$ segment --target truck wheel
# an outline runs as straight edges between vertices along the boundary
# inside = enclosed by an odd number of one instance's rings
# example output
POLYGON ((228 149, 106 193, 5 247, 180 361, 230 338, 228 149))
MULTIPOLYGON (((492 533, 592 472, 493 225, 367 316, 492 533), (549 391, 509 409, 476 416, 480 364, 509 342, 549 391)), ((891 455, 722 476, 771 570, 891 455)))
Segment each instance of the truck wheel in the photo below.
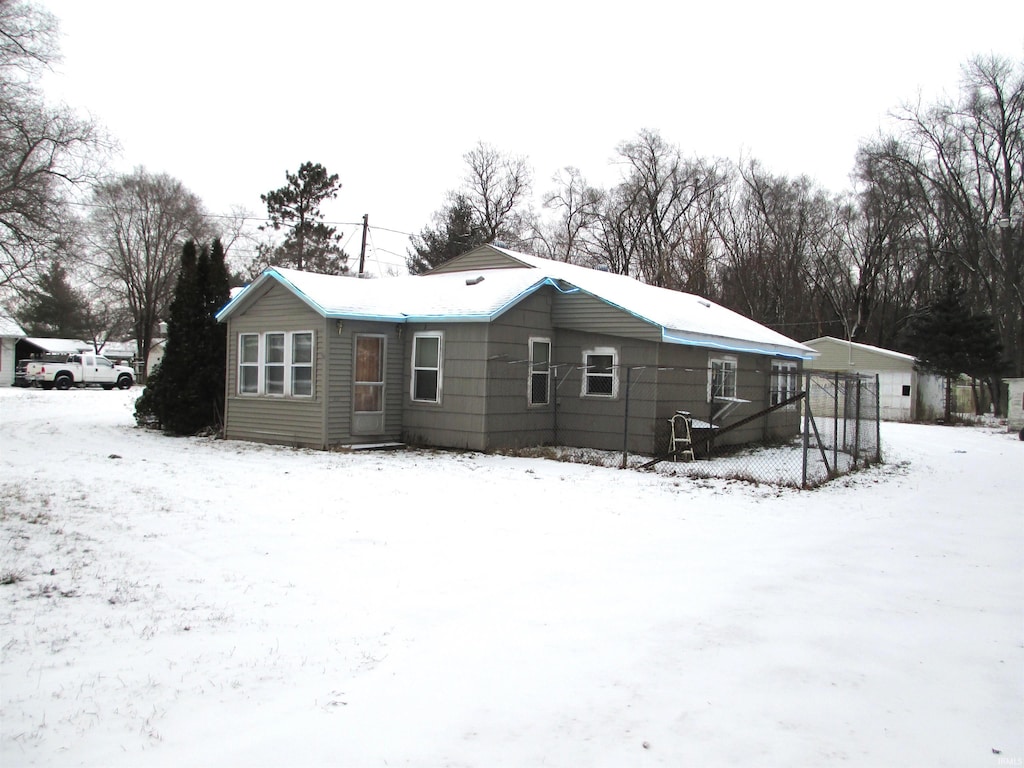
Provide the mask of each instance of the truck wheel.
POLYGON ((125 390, 130 389, 132 385, 132 377, 126 374, 119 377, 117 381, 117 385, 120 389, 125 390))
POLYGON ((54 380, 54 386, 59 390, 69 390, 73 382, 72 378, 66 374, 59 374, 54 380))

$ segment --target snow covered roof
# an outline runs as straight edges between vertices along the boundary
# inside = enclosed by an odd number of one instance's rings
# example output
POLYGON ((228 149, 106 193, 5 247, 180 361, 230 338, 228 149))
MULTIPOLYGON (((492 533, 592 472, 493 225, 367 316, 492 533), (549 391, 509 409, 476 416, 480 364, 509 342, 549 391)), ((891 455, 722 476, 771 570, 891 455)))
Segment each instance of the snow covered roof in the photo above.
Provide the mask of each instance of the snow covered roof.
POLYGON ((663 328, 663 340, 667 342, 719 348, 736 351, 766 352, 810 359, 818 354, 813 349, 768 328, 740 314, 697 295, 648 285, 631 277, 546 259, 492 246, 509 257, 541 271, 552 278, 564 281, 641 319, 663 328))
POLYGON ((72 354, 93 349, 92 345, 81 340, 61 338, 35 337, 28 337, 23 340, 37 347, 45 353, 52 354, 72 354))
POLYGON ((372 280, 323 275, 282 268, 270 268, 218 312, 217 319, 223 321, 263 293, 258 289, 272 280, 286 287, 315 311, 328 318, 365 319, 400 323, 433 321, 456 322, 478 322, 492 320, 546 284, 563 293, 583 292, 661 329, 663 342, 808 359, 817 355, 814 350, 737 313, 698 296, 643 284, 632 278, 495 248, 510 259, 509 267, 474 269, 372 280))
POLYGON ((21 338, 25 336, 25 332, 14 319, 4 315, 0 315, 0 337, 12 337, 21 338))
POLYGON ((843 347, 849 347, 869 353, 876 354, 894 359, 912 363, 917 359, 912 355, 898 352, 878 347, 860 343, 848 341, 829 336, 825 336, 804 342, 804 344, 812 348, 816 348, 823 343, 831 343, 843 347))

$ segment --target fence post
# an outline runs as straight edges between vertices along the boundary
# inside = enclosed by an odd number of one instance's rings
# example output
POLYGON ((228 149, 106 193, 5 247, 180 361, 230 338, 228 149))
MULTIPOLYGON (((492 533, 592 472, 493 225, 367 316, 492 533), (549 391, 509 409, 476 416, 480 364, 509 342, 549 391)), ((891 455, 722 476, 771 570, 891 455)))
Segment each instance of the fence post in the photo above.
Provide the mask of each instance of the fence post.
MULTIPOLYGON (((833 414, 834 418, 833 425, 833 465, 838 466, 839 423, 839 374, 837 371, 834 375, 833 401, 834 403, 833 414)), ((845 424, 844 426, 844 448, 845 446, 845 424)), ((845 399, 844 401, 844 409, 845 407, 845 399)))
POLYGON ((810 390, 811 373, 805 373, 805 392, 807 393, 804 399, 802 439, 802 478, 801 487, 805 489, 808 487, 807 479, 808 469, 809 433, 810 423, 809 425, 811 405, 810 390))
POLYGON ((630 405, 631 379, 632 367, 626 367, 626 378, 625 401, 624 417, 623 436, 623 453, 621 467, 623 469, 627 468, 628 460, 629 419, 630 405))
POLYGON ((856 467, 859 459, 861 444, 861 412, 862 390, 862 380, 859 375, 856 380, 855 417, 855 429, 853 453, 853 466, 856 467))
POLYGON ((876 440, 876 448, 874 460, 876 463, 881 461, 880 415, 880 374, 875 374, 875 418, 876 440))

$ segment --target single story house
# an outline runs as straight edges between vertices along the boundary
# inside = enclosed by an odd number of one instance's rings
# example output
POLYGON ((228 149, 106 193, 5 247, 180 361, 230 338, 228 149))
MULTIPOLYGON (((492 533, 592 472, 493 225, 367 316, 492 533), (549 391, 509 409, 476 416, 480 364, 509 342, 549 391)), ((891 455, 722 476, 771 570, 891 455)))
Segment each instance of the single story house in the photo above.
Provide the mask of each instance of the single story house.
POLYGON ((819 354, 812 367, 817 371, 852 373, 879 377, 880 419, 894 421, 930 421, 943 418, 945 383, 941 376, 916 370, 916 359, 911 355, 877 347, 826 336, 803 342, 819 354))
MULTIPOLYGON (((373 280, 322 275, 286 269, 268 269, 217 313, 228 334, 225 434, 226 438, 321 448, 398 442, 485 451, 553 444, 620 451, 626 433, 631 453, 665 453, 669 421, 678 409, 719 425, 727 406, 741 405, 735 417, 750 415, 793 394, 803 362, 815 355, 812 349, 699 296, 649 286, 631 278, 484 245, 422 275, 373 280)), ((778 433, 796 434, 799 409, 789 406, 769 414, 767 424, 778 433)), ((767 428, 763 422, 728 433, 732 442, 759 442, 767 428)))
POLYGON ((25 337, 25 333, 15 320, 5 315, 0 315, 0 386, 8 387, 13 385, 15 378, 16 360, 16 345, 19 340, 25 337))

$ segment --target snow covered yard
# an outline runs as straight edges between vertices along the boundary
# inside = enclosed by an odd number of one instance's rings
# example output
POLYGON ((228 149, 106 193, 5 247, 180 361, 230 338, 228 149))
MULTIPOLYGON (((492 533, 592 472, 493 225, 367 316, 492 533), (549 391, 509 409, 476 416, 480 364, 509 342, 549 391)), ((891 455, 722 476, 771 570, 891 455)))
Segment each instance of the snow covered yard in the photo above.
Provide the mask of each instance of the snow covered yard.
POLYGON ((989 429, 883 424, 884 465, 808 492, 519 458, 438 452, 325 453, 205 439, 174 439, 134 428, 131 409, 139 392, 0 390, 0 764, 15 765, 663 766, 758 765, 973 766, 1024 765, 1024 442, 989 429))

